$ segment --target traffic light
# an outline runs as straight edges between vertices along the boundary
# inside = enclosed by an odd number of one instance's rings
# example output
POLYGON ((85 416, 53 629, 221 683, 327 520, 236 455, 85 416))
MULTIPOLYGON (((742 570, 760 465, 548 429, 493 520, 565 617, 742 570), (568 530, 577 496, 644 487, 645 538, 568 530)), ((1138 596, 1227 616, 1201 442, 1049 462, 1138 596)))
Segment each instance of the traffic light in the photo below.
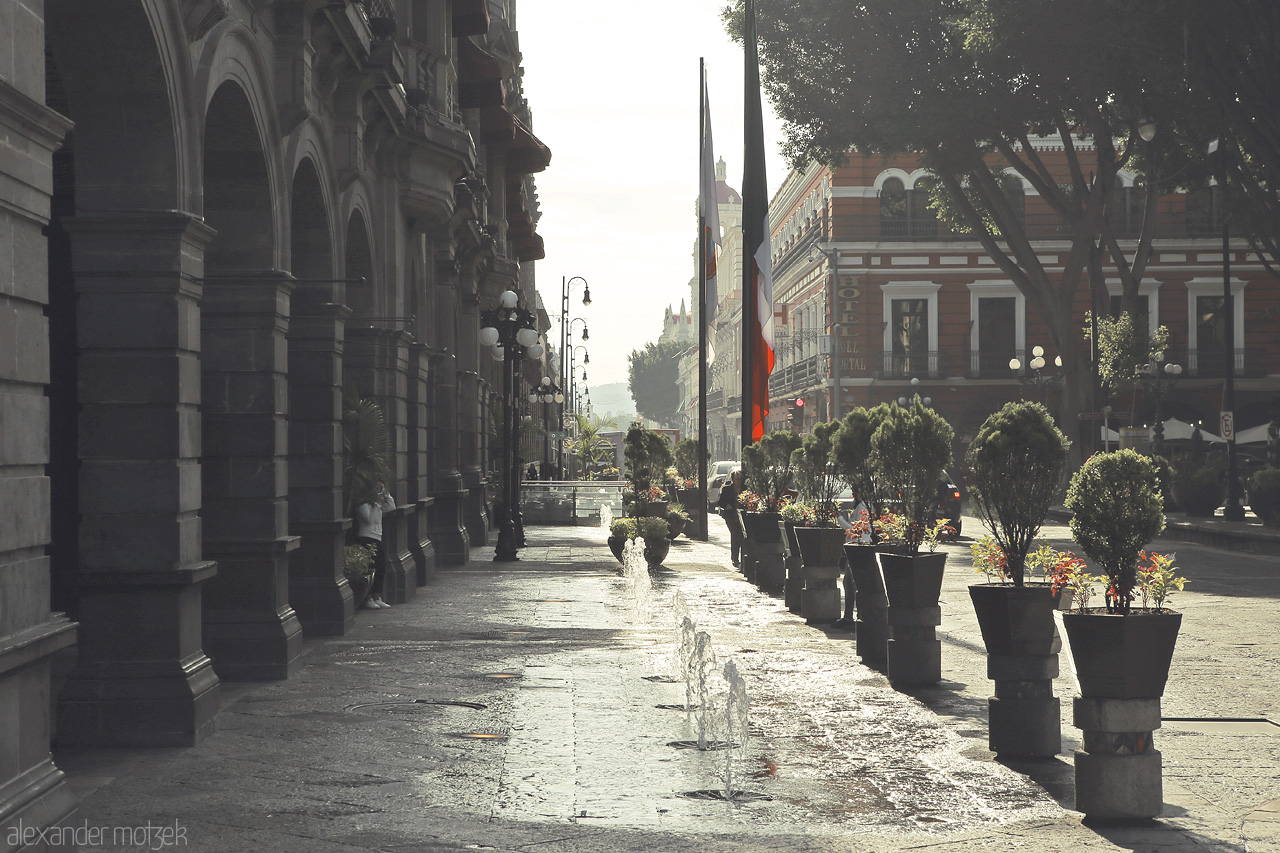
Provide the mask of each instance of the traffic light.
POLYGON ((804 397, 798 397, 789 400, 789 420, 790 424, 798 429, 802 425, 805 402, 804 397))

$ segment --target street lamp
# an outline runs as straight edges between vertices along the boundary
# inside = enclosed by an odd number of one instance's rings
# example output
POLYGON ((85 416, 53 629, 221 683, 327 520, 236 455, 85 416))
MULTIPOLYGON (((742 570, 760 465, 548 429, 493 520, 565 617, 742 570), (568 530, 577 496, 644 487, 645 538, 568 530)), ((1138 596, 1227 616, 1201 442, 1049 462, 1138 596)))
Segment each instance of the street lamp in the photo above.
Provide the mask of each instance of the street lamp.
MULTIPOLYGON (((1043 347, 1035 346, 1032 350, 1032 358, 1027 365, 1033 372, 1032 377, 1022 377, 1023 365, 1021 360, 1016 357, 1009 360, 1009 367, 1015 374, 1019 374, 1019 381, 1034 386, 1037 390, 1042 406, 1045 402, 1047 389, 1063 382, 1061 373, 1051 376, 1043 375, 1042 370, 1047 366, 1043 347)), ((1061 370, 1063 364, 1061 356, 1056 356, 1054 362, 1055 366, 1061 370)))
POLYGON ((498 307, 482 312, 478 341, 489 348, 493 358, 503 363, 503 399, 504 407, 501 503, 498 512, 499 534, 494 561, 515 561, 522 537, 522 522, 519 516, 519 490, 520 464, 518 448, 520 421, 516 395, 522 356, 534 361, 540 361, 545 351, 539 341, 535 315, 519 305, 519 296, 509 289, 500 295, 498 307))
POLYGON ((842 394, 840 370, 840 338, 841 326, 839 322, 838 279, 839 247, 828 247, 824 244, 813 244, 809 254, 809 262, 817 260, 817 253, 821 253, 826 259, 829 265, 831 282, 831 290, 830 301, 832 313, 832 330, 830 350, 831 364, 831 373, 833 380, 833 395, 834 421, 839 421, 842 416, 842 394))
POLYGON ((1163 360, 1163 354, 1157 353, 1149 363, 1144 365, 1138 378, 1144 389, 1156 398, 1156 410, 1152 438, 1152 452, 1156 455, 1164 455, 1164 400, 1179 379, 1183 370, 1181 365, 1174 363, 1160 364, 1163 360))
POLYGON ((547 414, 547 406, 552 403, 562 403, 565 395, 549 376, 543 376, 539 385, 530 390, 529 398, 530 404, 543 403, 544 448, 543 453, 544 466, 550 463, 549 443, 551 430, 547 414))
POLYGON ((574 318, 570 321, 570 327, 569 331, 571 336, 574 324, 581 322, 583 325, 581 340, 585 341, 589 340, 589 331, 584 318, 580 317, 574 318))
MULTIPOLYGON (((589 308, 591 301, 589 285, 583 277, 575 276, 570 278, 562 278, 562 295, 560 321, 559 379, 562 383, 569 374, 569 355, 571 324, 568 316, 570 292, 576 284, 580 283, 583 288, 582 305, 589 308)), ((557 468, 563 473, 563 443, 561 443, 557 456, 557 468)), ((584 320, 583 339, 587 340, 587 330, 584 320)), ((561 419, 563 423, 563 408, 561 408, 561 419)))

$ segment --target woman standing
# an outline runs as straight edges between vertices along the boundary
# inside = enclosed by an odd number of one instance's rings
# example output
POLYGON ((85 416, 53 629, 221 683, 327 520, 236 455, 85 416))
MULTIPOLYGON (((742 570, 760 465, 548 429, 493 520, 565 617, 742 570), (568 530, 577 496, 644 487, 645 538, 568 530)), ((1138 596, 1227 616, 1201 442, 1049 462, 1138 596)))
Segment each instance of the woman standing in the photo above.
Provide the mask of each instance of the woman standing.
POLYGON ((360 504, 355 512, 356 540, 359 544, 371 545, 375 548, 374 565, 374 572, 368 597, 361 606, 370 609, 390 608, 382 597, 386 558, 382 540, 382 518, 384 512, 395 508, 394 501, 386 490, 384 484, 379 483, 377 493, 371 501, 360 504))
POLYGON ((722 487, 719 498, 716 504, 717 511, 724 519, 731 537, 731 560, 734 567, 740 567, 740 552, 745 533, 739 513, 739 504, 738 499, 743 489, 744 475, 741 469, 736 469, 731 473, 729 481, 722 487))

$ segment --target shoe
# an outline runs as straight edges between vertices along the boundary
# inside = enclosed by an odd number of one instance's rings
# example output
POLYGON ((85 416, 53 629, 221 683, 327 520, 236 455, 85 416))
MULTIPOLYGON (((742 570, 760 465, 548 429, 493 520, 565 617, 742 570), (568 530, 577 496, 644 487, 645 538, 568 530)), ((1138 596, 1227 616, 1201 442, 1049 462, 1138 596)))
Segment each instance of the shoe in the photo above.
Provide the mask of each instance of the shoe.
POLYGON ((387 604, 384 600, 379 597, 377 598, 371 599, 375 607, 380 608, 388 608, 392 605, 387 604))
POLYGON ((360 605, 360 609, 371 609, 373 610, 380 609, 374 599, 367 599, 360 605))
POLYGON ((732 566, 736 568, 740 567, 740 562, 738 561, 732 561, 732 566))

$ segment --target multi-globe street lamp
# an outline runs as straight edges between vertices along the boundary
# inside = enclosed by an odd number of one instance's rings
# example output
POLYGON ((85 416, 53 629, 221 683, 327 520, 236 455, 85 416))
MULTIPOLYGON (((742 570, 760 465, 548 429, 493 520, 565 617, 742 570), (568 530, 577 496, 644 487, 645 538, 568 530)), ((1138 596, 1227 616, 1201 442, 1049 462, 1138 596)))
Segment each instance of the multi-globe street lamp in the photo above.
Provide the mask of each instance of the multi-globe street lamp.
POLYGON ((1139 380, 1144 387, 1156 400, 1155 422, 1153 426, 1152 450, 1155 455, 1164 455, 1164 402, 1167 395, 1178 381, 1183 371, 1182 365, 1174 363, 1166 363, 1162 365, 1163 354, 1156 354, 1152 361, 1143 366, 1139 380))
POLYGON ((552 403, 561 404, 564 400, 564 394, 558 385, 557 386, 549 376, 543 376, 540 383, 532 388, 529 394, 530 404, 543 403, 543 422, 544 442, 543 455, 544 465, 550 464, 549 441, 552 430, 550 421, 547 414, 547 406, 552 403))
POLYGON ((535 363, 543 358, 544 348, 540 343, 534 314, 520 306, 518 294, 509 290, 500 294, 498 307, 484 311, 481 316, 482 327, 478 336, 480 344, 490 348, 492 357, 503 363, 503 447, 501 499, 498 510, 499 533, 494 561, 515 561, 522 536, 519 503, 520 458, 518 449, 520 423, 516 391, 519 380, 521 358, 526 356, 535 363))
MULTIPOLYGON (((1011 371, 1018 374, 1021 382, 1034 386, 1037 390, 1040 404, 1045 405, 1048 389, 1055 386, 1063 381, 1061 373, 1051 376, 1041 373, 1047 364, 1043 347, 1037 345, 1032 348, 1032 358, 1026 365, 1032 372, 1031 376, 1022 376, 1023 364, 1017 357, 1011 358, 1008 364, 1011 371)), ((1054 362, 1055 366, 1061 370, 1063 364, 1061 356, 1056 356, 1054 362)))
MULTIPOLYGON (((564 384, 569 374, 569 354, 571 330, 572 323, 569 318, 569 301, 570 293, 574 286, 580 283, 583 287, 582 305, 589 308, 591 301, 589 285, 583 277, 575 276, 570 278, 562 278, 562 292, 560 324, 559 379, 564 384)), ((559 473, 563 478, 563 442, 560 442, 557 455, 557 468, 559 473)), ((587 331, 584 319, 583 339, 587 340, 587 331)), ((562 425, 565 420, 562 407, 561 412, 562 425)), ((572 404, 571 394, 569 398, 572 404)))

